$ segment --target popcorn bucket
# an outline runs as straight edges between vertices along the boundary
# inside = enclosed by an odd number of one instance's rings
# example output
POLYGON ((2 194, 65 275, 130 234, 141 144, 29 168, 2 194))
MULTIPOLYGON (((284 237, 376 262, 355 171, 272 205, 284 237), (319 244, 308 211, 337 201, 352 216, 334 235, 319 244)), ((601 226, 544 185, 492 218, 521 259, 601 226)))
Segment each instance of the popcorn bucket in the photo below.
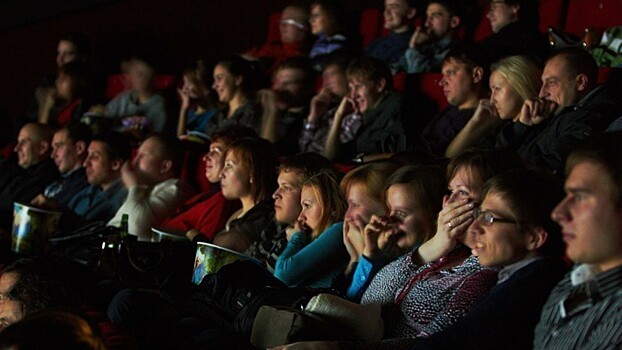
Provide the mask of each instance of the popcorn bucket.
POLYGON ((12 243, 11 248, 13 252, 25 254, 39 254, 43 253, 51 236, 56 229, 62 213, 33 207, 23 204, 14 202, 14 217, 12 231, 12 243))
POLYGON ((192 278, 192 282, 198 285, 207 274, 212 274, 217 272, 224 266, 239 260, 252 260, 258 263, 260 261, 232 250, 209 243, 198 242, 196 252, 192 278))

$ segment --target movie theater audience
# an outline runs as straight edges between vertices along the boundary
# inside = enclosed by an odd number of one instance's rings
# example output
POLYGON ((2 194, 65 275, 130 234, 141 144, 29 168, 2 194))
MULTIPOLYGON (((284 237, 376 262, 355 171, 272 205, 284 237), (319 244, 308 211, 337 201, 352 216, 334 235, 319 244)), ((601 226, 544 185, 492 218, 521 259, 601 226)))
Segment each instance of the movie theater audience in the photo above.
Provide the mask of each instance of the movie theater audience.
MULTIPOLYGON (((365 35, 369 24, 380 30, 380 11, 374 25, 365 11, 360 27, 350 22, 352 7, 335 0, 315 0, 311 5, 295 2, 284 8, 278 21, 279 39, 235 57, 208 42, 211 57, 227 57, 214 65, 212 87, 203 62, 181 52, 173 56, 196 64, 168 89, 149 62, 162 57, 133 58, 123 63, 130 88, 107 103, 90 110, 113 119, 90 127, 78 123, 95 98, 96 82, 106 79, 86 64, 91 45, 83 34, 69 33, 58 42, 55 74, 38 88, 27 117, 10 115, 0 165, 0 242, 8 244, 15 202, 62 212, 56 234, 43 254, 55 259, 16 259, 23 254, 0 248, 0 347, 25 348, 32 346, 101 349, 106 347, 84 313, 71 314, 77 305, 96 308, 90 315, 104 312, 127 330, 140 346, 241 348, 248 346, 253 321, 261 305, 271 305, 270 296, 304 316, 306 300, 328 289, 355 317, 345 324, 324 318, 305 337, 319 341, 283 345, 287 349, 519 349, 618 348, 622 343, 622 315, 618 296, 622 251, 619 172, 622 142, 614 120, 622 115, 622 104, 613 83, 619 72, 599 70, 589 51, 576 47, 559 49, 543 61, 549 50, 539 28, 537 12, 554 5, 525 0, 492 0, 481 25, 490 23, 493 35, 476 44, 469 43, 471 3, 441 0, 422 1, 384 0, 384 34, 364 49, 354 33, 365 35), (91 293, 104 277, 125 288, 142 284, 131 279, 174 268, 166 259, 144 269, 135 262, 150 262, 140 246, 180 261, 190 257, 174 252, 173 244, 136 242, 111 228, 121 226, 128 213, 128 232, 149 241, 153 228, 231 249, 260 263, 231 264, 196 286, 187 277, 191 264, 144 290, 130 288, 85 300, 71 292, 91 293), (450 106, 433 117, 422 100, 442 92, 450 106), (183 203, 191 192, 185 182, 204 185, 203 175, 212 187, 183 203), (350 329, 365 326, 376 341, 354 341, 350 329), (251 265, 223 284, 227 269, 251 265), (436 92, 428 86, 440 69, 443 75, 436 92), (199 144, 184 142, 200 132, 208 136, 199 144), (418 9, 426 5, 426 20, 414 22, 418 9), (167 120, 166 106, 179 107, 174 119, 167 120), (64 241, 77 251, 60 257, 64 241), (196 172, 200 156, 206 162, 204 175, 196 172), (127 136, 144 141, 132 150, 127 136), (325 328, 342 336, 321 337, 325 328), (418 74, 393 76, 391 70, 418 74), (218 319, 229 311, 234 320, 218 319), (309 32, 318 37, 312 46, 309 32), (186 323, 181 316, 198 318, 186 323), (564 173, 566 198, 561 186, 564 173), (444 180, 449 192, 443 197, 444 180)), ((19 231, 38 226, 35 217, 19 231)))
POLYGON ((541 70, 528 58, 524 56, 510 56, 500 60, 492 65, 489 83, 491 94, 489 99, 481 99, 473 115, 450 143, 445 152, 445 156, 451 158, 470 147, 493 147, 496 142, 498 133, 502 126, 519 118, 524 101, 537 97, 542 84, 540 80, 541 70))

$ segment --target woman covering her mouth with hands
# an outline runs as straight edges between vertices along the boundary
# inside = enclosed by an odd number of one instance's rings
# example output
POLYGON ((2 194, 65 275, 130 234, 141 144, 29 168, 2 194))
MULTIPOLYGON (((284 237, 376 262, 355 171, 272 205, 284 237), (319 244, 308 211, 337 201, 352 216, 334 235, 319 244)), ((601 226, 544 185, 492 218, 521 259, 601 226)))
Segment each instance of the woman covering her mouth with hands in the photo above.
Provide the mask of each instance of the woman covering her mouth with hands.
MULTIPOLYGON (((372 214, 363 228, 359 228, 362 246, 358 249, 360 253, 356 258, 357 264, 350 284, 346 293, 347 298, 353 301, 359 302, 363 293, 375 274, 386 264, 409 251, 431 237, 435 229, 436 214, 440 210, 443 191, 442 170, 435 166, 404 166, 389 177, 384 186, 385 207, 382 212, 372 214)), ((358 236, 352 232, 348 232, 350 237, 358 236)), ((351 227, 349 231, 357 230, 351 227)))
POLYGON ((307 286, 317 288, 327 288, 332 287, 335 281, 342 273, 346 266, 348 254, 342 241, 343 217, 346 210, 346 204, 340 194, 337 173, 331 170, 325 170, 311 177, 303 185, 301 196, 301 204, 302 210, 299 216, 296 232, 289 236, 287 246, 277 260, 274 275, 288 286, 307 286))
MULTIPOLYGON (((473 220, 473 209, 481 197, 481 192, 485 181, 495 175, 522 165, 518 158, 500 150, 472 150, 459 155, 450 162, 448 169, 449 187, 450 193, 443 198, 443 209, 439 212, 434 237, 380 270, 363 295, 361 304, 379 303, 383 310, 382 316, 385 324, 385 338, 401 338, 426 337, 447 327, 466 314, 475 300, 486 293, 496 283, 497 269, 481 267, 476 256, 471 256, 470 248, 475 244, 472 237, 466 234, 466 230, 473 220)), ((395 230, 389 226, 382 226, 389 221, 376 220, 380 229, 379 236, 394 235, 395 230)), ((400 247, 400 237, 396 236, 397 247, 400 247)), ((376 222, 372 219, 371 225, 376 222)))

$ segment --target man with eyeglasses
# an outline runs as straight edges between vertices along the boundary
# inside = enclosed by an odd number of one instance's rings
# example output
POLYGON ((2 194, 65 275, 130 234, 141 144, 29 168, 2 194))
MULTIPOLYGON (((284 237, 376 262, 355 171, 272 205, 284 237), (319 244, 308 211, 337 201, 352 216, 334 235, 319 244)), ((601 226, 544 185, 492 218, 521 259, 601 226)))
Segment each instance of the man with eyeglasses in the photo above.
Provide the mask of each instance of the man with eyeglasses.
POLYGON ((309 49, 309 43, 308 39, 309 33, 309 14, 307 8, 296 5, 289 5, 283 9, 279 23, 280 40, 266 43, 260 47, 252 49, 245 54, 245 56, 260 60, 268 70, 268 74, 272 72, 287 58, 298 56, 306 56, 309 49))
POLYGON ((498 138, 497 146, 514 149, 519 156, 533 164, 561 174, 563 170, 563 164, 571 149, 595 131, 603 131, 617 117, 622 113, 622 106, 610 87, 597 85, 598 70, 595 60, 587 51, 577 48, 570 48, 559 51, 548 59, 542 74, 542 86, 538 98, 525 100, 519 118, 512 123, 507 124, 501 131, 498 138))
POLYGON ((616 132, 592 139, 572 152, 567 161, 567 177, 565 185, 566 196, 551 213, 552 218, 561 225, 568 258, 576 263, 574 270, 563 279, 551 293, 542 311, 540 322, 535 330, 534 349, 618 349, 622 344, 622 178, 622 133, 616 132))

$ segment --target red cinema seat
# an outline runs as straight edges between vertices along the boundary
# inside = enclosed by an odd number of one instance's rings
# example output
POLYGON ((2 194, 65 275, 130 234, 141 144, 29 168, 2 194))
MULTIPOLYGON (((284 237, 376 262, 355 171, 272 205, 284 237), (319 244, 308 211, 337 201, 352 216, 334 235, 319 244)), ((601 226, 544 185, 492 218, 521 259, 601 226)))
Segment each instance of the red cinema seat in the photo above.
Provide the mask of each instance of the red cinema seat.
POLYGON ((615 26, 622 25, 622 0, 569 0, 567 15, 564 30, 569 33, 582 37, 586 28, 593 28, 599 36, 606 29, 615 26))
POLYGON ((420 87, 422 92, 433 100, 438 104, 439 110, 442 110, 448 106, 448 103, 443 91, 442 87, 439 85, 442 78, 442 73, 420 73, 420 87))
POLYGON ((266 41, 268 43, 277 42, 275 41, 280 41, 280 28, 279 30, 281 16, 281 12, 274 12, 270 15, 269 19, 267 36, 266 41))
POLYGON ((362 41, 363 47, 367 47, 371 41, 383 34, 382 16, 382 12, 378 9, 365 9, 361 14, 360 22, 359 31, 362 41))

